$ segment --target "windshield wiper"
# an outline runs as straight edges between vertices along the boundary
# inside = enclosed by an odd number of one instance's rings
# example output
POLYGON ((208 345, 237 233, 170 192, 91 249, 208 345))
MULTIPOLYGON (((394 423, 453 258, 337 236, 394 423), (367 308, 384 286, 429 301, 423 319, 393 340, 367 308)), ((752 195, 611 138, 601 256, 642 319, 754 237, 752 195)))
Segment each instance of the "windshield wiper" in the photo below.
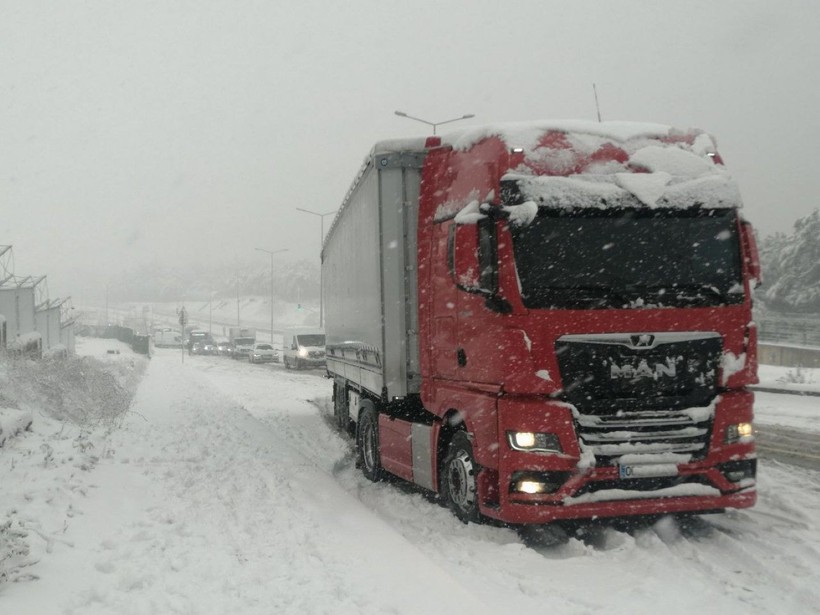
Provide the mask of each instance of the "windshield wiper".
POLYGON ((582 302, 596 303, 602 306, 609 306, 628 305, 634 302, 634 298, 620 290, 612 287, 602 286, 569 286, 565 287, 550 287, 548 290, 549 294, 553 296, 557 294, 568 294, 575 300, 582 302))
POLYGON ((695 294, 695 298, 713 297, 722 300, 726 298, 726 293, 722 291, 714 285, 705 283, 701 284, 676 284, 670 287, 666 292, 673 293, 678 293, 677 298, 686 298, 679 294, 680 291, 687 292, 691 292, 695 294))

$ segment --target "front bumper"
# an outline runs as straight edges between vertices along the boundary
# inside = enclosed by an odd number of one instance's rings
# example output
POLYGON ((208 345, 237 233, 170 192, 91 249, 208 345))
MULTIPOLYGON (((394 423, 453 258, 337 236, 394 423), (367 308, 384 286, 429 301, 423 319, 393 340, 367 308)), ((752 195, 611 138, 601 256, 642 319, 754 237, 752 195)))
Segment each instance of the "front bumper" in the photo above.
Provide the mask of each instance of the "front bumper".
POLYGON ((324 367, 326 364, 326 358, 309 358, 297 357, 297 361, 303 366, 318 367, 324 367))
POLYGON ((636 477, 622 477, 623 469, 616 463, 596 458, 580 446, 572 405, 551 400, 527 398, 501 398, 498 405, 500 445, 496 468, 486 467, 481 472, 481 513, 489 517, 515 524, 540 524, 558 520, 709 511, 753 506, 756 500, 755 474, 756 458, 753 441, 726 443, 725 434, 728 426, 739 422, 752 422, 753 393, 738 391, 721 395, 715 403, 706 453, 682 462, 657 463, 664 455, 651 457, 655 464, 637 464, 643 475, 636 477), (541 453, 512 450, 504 435, 509 431, 528 431, 556 434, 561 442, 562 452, 541 453), (542 493, 524 493, 517 490, 517 479, 523 476, 550 487, 542 493))

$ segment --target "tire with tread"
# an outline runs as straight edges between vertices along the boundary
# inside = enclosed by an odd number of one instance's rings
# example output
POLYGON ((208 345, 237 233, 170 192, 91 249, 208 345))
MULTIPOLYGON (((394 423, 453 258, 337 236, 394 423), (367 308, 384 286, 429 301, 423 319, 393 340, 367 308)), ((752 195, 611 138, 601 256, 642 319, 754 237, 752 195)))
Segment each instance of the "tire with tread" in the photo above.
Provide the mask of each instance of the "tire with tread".
POLYGON ((338 427, 343 433, 347 432, 349 424, 349 411, 347 407, 346 392, 345 386, 334 383, 334 416, 338 427))
POLYGON ((378 420, 378 414, 372 403, 366 402, 361 412, 357 426, 357 464, 366 478, 374 482, 378 482, 385 479, 385 472, 381 465, 379 447, 378 420))
POLYGON ((453 436, 444 459, 440 476, 440 492, 445 503, 459 520, 465 523, 481 523, 482 517, 479 510, 477 478, 479 467, 474 458, 472 444, 466 432, 460 431, 453 436))

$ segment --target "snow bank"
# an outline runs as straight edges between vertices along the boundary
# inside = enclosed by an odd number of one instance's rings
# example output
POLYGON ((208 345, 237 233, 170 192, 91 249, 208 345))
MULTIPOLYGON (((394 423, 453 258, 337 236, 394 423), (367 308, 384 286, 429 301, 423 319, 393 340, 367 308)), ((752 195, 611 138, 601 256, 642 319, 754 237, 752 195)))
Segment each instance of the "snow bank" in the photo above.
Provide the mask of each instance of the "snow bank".
POLYGON ((4 408, 0 407, 0 447, 2 447, 8 439, 29 428, 32 422, 32 416, 30 411, 8 408, 4 408))
MULTIPOLYGON (((767 365, 762 363, 758 365, 759 387, 789 391, 820 394, 820 368, 809 368, 767 365)), ((820 402, 818 402, 818 413, 820 416, 820 402)))
POLYGON ((63 535, 68 522, 74 517, 78 498, 85 497, 93 487, 88 474, 109 451, 106 441, 128 409, 147 360, 139 356, 118 355, 117 359, 100 360, 92 356, 72 356, 59 361, 0 360, 0 397, 5 405, 15 407, 0 409, 0 440, 7 439, 0 451, 0 465, 4 470, 0 503, 0 581, 21 581, 38 577, 31 567, 59 544, 71 544, 63 535), (18 437, 8 440, 9 433, 19 433, 18 437))

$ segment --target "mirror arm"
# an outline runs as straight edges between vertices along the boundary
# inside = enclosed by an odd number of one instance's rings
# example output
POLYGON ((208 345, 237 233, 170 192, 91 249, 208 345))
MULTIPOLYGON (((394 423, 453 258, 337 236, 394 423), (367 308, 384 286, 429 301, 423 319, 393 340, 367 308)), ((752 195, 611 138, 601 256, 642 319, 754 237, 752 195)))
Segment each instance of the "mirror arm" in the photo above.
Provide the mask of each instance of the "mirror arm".
POLYGON ((489 218, 494 221, 501 220, 509 220, 511 214, 500 205, 486 202, 479 205, 479 210, 489 218))
POLYGON ((485 300, 485 307, 497 313, 504 314, 509 314, 513 312, 512 306, 508 301, 497 293, 490 293, 485 300))

